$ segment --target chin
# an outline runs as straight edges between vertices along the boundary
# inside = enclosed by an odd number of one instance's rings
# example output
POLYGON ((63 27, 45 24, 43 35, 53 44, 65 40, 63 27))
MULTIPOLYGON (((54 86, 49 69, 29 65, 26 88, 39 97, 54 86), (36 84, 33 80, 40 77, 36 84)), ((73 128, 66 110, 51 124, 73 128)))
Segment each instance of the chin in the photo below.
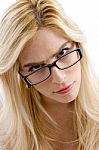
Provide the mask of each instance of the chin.
POLYGON ((73 101, 77 98, 78 94, 78 90, 76 89, 77 90, 73 92, 70 94, 62 96, 64 95, 60 96, 62 95, 60 95, 52 98, 53 100, 54 101, 62 103, 69 103, 73 101))

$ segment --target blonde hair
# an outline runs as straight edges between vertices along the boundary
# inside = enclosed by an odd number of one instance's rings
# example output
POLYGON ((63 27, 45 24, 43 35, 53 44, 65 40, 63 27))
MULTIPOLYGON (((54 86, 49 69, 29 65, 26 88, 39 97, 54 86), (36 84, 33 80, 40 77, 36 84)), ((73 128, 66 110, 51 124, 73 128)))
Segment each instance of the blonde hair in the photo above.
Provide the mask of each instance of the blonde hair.
POLYGON ((0 77, 2 84, 4 88, 5 96, 2 101, 2 106, 0 110, 0 149, 5 150, 9 149, 10 150, 48 150, 52 149, 49 143, 50 137, 48 137, 47 133, 43 132, 42 125, 42 120, 44 120, 50 124, 50 120, 53 122, 43 107, 40 102, 42 96, 33 88, 27 89, 23 83, 20 79, 18 72, 19 68, 18 57, 25 45, 35 34, 38 30, 42 27, 53 29, 59 33, 60 35, 68 38, 74 41, 79 42, 82 49, 84 57, 81 61, 82 70, 82 76, 81 85, 79 93, 75 102, 75 113, 76 111, 75 123, 79 140, 78 150, 96 150, 96 147, 99 143, 99 86, 98 81, 90 65, 89 59, 83 45, 84 41, 84 36, 77 25, 69 18, 64 14, 63 10, 59 6, 58 2, 54 0, 18 0, 16 3, 9 7, 4 16, 0 24, 0 77), (46 117, 44 118, 39 114, 44 113, 46 117))

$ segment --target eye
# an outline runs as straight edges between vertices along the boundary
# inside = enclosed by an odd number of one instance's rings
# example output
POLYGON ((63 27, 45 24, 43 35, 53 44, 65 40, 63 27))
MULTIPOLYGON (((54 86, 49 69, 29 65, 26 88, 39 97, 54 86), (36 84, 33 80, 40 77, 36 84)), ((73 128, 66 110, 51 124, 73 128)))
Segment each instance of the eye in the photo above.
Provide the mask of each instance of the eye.
POLYGON ((59 58, 59 57, 63 56, 69 52, 70 48, 67 47, 67 48, 62 49, 62 50, 58 55, 57 57, 59 58))
POLYGON ((38 64, 37 65, 30 67, 28 71, 33 71, 33 72, 41 68, 43 66, 38 64))

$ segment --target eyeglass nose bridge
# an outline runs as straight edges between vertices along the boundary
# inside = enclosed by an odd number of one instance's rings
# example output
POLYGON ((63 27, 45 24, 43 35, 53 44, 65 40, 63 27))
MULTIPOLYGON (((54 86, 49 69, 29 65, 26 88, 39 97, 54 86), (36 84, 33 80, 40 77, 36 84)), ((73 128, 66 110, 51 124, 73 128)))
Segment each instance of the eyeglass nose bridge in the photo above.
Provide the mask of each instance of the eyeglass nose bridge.
POLYGON ((58 60, 55 61, 51 64, 48 65, 48 67, 50 71, 51 74, 51 70, 53 66, 54 68, 54 66, 61 70, 61 67, 60 69, 56 63, 58 60))

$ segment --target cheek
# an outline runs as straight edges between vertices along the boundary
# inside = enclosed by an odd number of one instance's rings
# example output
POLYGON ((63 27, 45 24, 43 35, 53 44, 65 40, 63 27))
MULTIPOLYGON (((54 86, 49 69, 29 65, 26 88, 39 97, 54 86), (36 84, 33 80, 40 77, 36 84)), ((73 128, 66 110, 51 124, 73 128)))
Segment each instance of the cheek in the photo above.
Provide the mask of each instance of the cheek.
MULTIPOLYGON (((68 77, 67 76, 68 80, 69 81, 73 81, 73 80, 77 81, 78 84, 80 84, 81 80, 81 64, 78 62, 77 64, 73 66, 69 69, 68 68, 68 72, 66 69, 66 73, 68 77)), ((49 90, 50 92, 50 88, 52 91, 52 86, 50 78, 49 80, 46 80, 46 81, 39 84, 38 85, 34 85, 34 88, 42 94, 47 94, 45 93, 49 94, 48 93, 50 94, 49 90)))
POLYGON ((74 80, 80 82, 81 80, 81 65, 79 61, 78 63, 73 66, 68 70, 68 74, 70 75, 71 80, 74 80))
POLYGON ((81 64, 79 62, 75 67, 75 79, 79 82, 81 82, 81 64))
POLYGON ((48 89, 48 84, 45 80, 45 82, 43 82, 37 85, 34 85, 34 88, 41 93, 44 94, 47 92, 48 92, 49 87, 48 89))

